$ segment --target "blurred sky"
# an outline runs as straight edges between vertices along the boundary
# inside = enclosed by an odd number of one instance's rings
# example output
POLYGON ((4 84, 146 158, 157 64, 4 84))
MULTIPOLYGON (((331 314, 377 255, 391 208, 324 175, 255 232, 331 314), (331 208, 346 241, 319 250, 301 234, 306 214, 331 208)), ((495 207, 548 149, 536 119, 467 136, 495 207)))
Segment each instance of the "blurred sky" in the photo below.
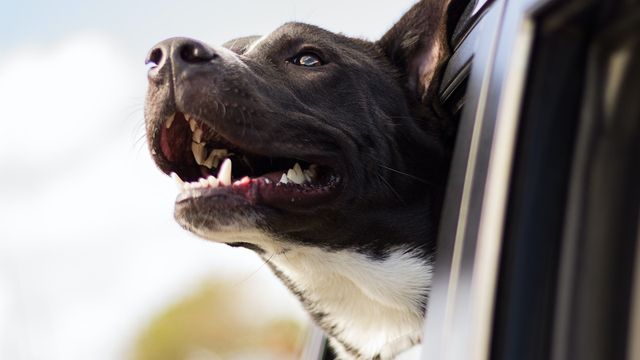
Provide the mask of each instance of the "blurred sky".
POLYGON ((206 277, 216 276, 237 279, 239 293, 257 290, 262 295, 244 308, 259 317, 286 314, 303 317, 298 304, 251 252, 202 241, 181 230, 172 219, 175 184, 153 167, 143 136, 143 104, 146 87, 146 69, 143 63, 148 48, 170 36, 189 36, 218 45, 234 37, 266 33, 288 20, 304 21, 351 35, 376 40, 414 2, 405 0, 293 1, 139 1, 3 0, 0 7, 0 359, 123 359, 140 328, 158 311, 195 287, 206 277))

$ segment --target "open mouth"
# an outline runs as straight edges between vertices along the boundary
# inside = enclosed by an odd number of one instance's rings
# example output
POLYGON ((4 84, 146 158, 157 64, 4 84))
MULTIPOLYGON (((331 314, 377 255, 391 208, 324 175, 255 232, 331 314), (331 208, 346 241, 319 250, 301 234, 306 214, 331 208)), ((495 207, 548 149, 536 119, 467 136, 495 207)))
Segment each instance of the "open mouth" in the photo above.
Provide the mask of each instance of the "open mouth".
POLYGON ((256 154, 248 150, 249 146, 230 142, 204 122, 188 114, 177 112, 168 117, 159 128, 159 141, 156 145, 155 156, 161 158, 160 167, 177 182, 180 193, 176 202, 183 202, 190 199, 227 194, 242 196, 252 204, 263 204, 273 206, 292 206, 317 204, 329 199, 335 194, 340 182, 340 176, 330 167, 306 161, 302 159, 270 156, 265 154, 256 154))

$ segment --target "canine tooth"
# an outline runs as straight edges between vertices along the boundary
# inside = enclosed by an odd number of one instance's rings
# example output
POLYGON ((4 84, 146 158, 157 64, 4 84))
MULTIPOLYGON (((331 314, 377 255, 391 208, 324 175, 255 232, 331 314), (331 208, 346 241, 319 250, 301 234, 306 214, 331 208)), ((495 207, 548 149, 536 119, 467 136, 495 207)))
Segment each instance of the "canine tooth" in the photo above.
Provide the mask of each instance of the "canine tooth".
POLYGON ((283 173, 281 178, 279 182, 280 183, 286 184, 290 181, 289 180, 287 176, 285 173, 283 173))
POLYGON ((181 178, 180 180, 180 175, 177 174, 173 172, 169 176, 179 184, 181 185, 184 184, 184 180, 183 182, 181 178))
POLYGON ((193 133, 192 140, 200 144, 202 142, 203 130, 199 128, 197 128, 193 133))
POLYGON ((294 172, 299 176, 303 176, 303 172, 300 165, 296 162, 293 168, 294 172))
POLYGON ((184 181, 174 172, 171 172, 170 177, 175 180, 179 187, 180 189, 184 185, 184 181))
POLYGON ((196 121, 197 120, 191 119, 189 121, 191 131, 194 132, 197 127, 198 129, 198 125, 196 121))
POLYGON ((219 182, 217 178, 212 175, 211 174, 208 178, 207 176, 207 180, 210 186, 211 187, 215 188, 216 187, 219 185, 219 182))
POLYGON ((165 122, 165 125, 168 130, 170 128, 172 124, 175 119, 175 113, 174 113, 168 117, 165 122))
POLYGON ((206 145, 192 142, 192 151, 197 164, 203 164, 206 157, 205 146, 206 145))
POLYGON ((231 160, 227 158, 222 163, 220 167, 218 172, 217 177, 221 185, 230 185, 231 183, 232 164, 231 160))

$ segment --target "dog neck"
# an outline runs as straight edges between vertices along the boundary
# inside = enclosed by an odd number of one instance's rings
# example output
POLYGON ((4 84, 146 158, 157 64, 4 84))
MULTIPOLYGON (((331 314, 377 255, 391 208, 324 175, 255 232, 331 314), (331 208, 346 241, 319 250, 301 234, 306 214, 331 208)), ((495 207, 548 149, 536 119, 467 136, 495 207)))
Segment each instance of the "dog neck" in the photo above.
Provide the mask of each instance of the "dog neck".
POLYGON ((400 350, 419 343, 426 299, 431 280, 432 265, 426 261, 421 251, 398 248, 388 251, 384 256, 375 258, 352 250, 333 251, 309 246, 298 246, 271 257, 269 262, 273 270, 298 297, 320 326, 327 332, 334 347, 340 354, 340 358, 348 359, 391 358, 400 350))

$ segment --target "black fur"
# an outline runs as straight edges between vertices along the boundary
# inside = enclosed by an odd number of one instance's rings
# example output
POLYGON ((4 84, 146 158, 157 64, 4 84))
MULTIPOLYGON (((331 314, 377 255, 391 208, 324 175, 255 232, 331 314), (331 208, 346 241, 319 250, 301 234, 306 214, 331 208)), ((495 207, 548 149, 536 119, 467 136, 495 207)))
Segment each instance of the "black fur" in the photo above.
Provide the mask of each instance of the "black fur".
MULTIPOLYGON (((200 198, 177 203, 176 219, 191 231, 195 225, 213 230, 242 218, 252 218, 260 229, 293 244, 314 245, 328 250, 351 249, 367 254, 373 259, 384 259, 389 248, 402 247, 421 250, 425 258, 431 258, 435 250, 435 238, 448 167, 449 153, 448 145, 449 121, 437 101, 436 91, 441 69, 448 54, 446 39, 446 2, 438 0, 419 1, 380 41, 371 42, 329 32, 315 26, 299 23, 287 23, 262 39, 256 36, 239 38, 223 44, 233 54, 190 39, 176 38, 165 41, 152 49, 148 60, 156 63, 149 76, 150 82, 145 111, 149 143, 157 163, 164 172, 183 171, 162 156, 159 134, 166 116, 177 111, 194 114, 231 143, 240 144, 245 151, 266 156, 295 158, 330 166, 340 177, 340 186, 331 200, 305 206, 280 204, 273 206, 236 199, 233 194, 221 194, 209 199, 200 198), (322 58, 323 66, 307 68, 292 64, 291 59, 304 52, 312 52, 322 58), (196 56, 192 61, 180 61, 185 55, 171 53, 186 47, 196 56)), ((274 267, 276 272, 305 303, 305 297, 274 267)), ((316 320, 331 334, 331 324, 323 324, 323 313, 315 313, 316 320)))

